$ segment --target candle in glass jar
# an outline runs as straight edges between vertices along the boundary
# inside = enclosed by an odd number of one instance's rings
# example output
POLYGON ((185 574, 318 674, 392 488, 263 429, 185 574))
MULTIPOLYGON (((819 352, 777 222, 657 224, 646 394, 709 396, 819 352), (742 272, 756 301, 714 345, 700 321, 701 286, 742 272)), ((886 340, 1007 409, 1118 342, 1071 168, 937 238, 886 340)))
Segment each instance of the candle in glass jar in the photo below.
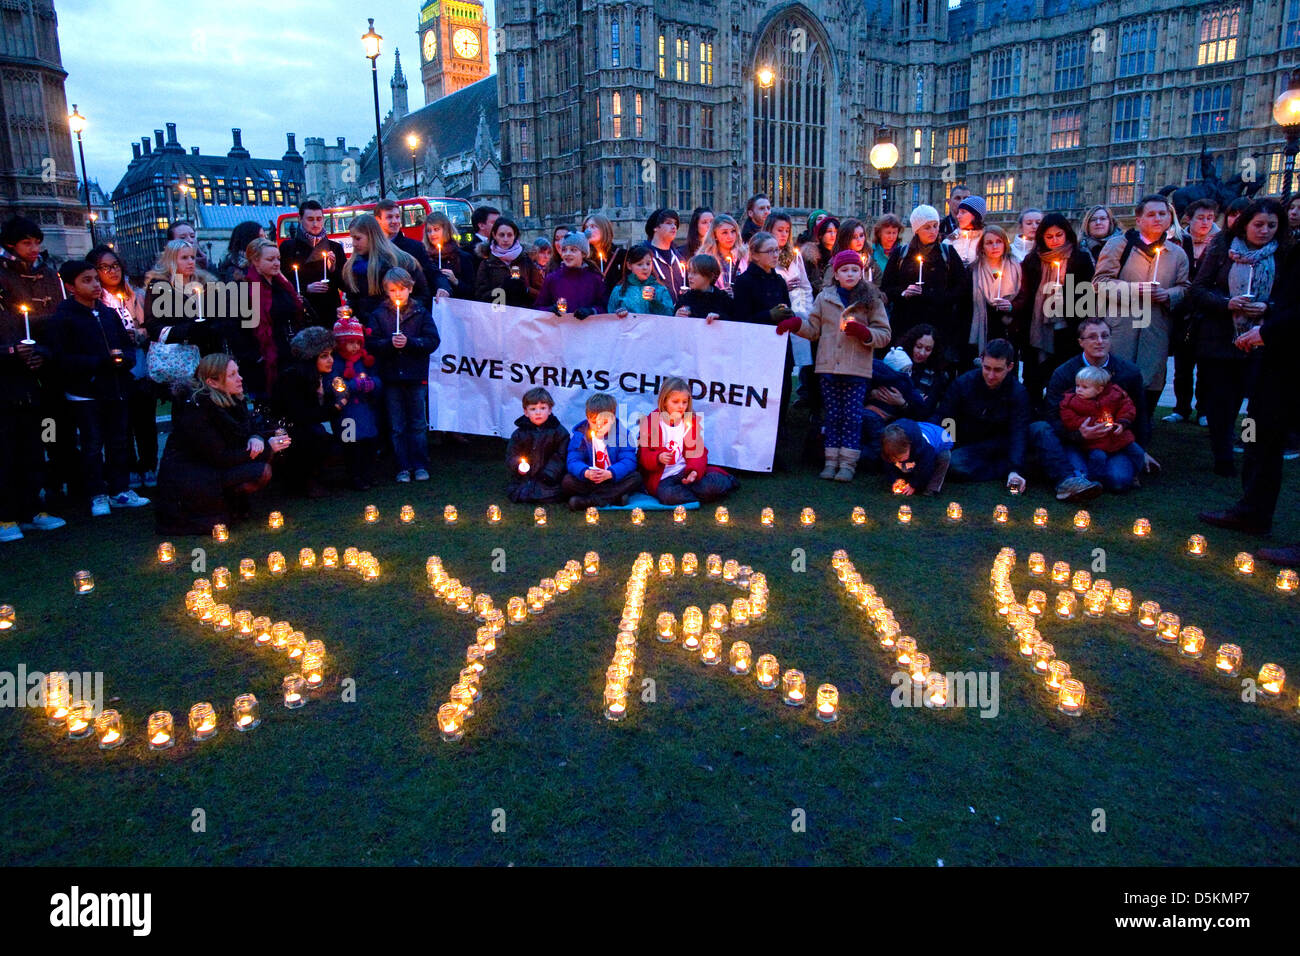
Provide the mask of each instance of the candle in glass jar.
POLYGON ((770 507, 764 507, 760 513, 760 524, 764 527, 771 527, 774 523, 774 510, 770 507))
POLYGON ((946 507, 946 518, 953 523, 957 523, 961 521, 963 512, 961 504, 955 501, 949 503, 946 507))
POLYGON ((14 607, 10 605, 5 604, 0 606, 0 631, 6 631, 15 627, 16 623, 16 613, 14 607))
POLYGON ((674 508, 673 517, 675 523, 684 523, 686 519, 686 508, 682 505, 678 505, 674 508))
POLYGON ((1009 519, 1009 512, 1007 506, 1000 504, 995 506, 993 514, 994 522, 1002 524, 1006 524, 1009 519))
POLYGON ((1070 665, 1066 662, 1056 659, 1052 659, 1048 663, 1045 681, 1046 686, 1049 690, 1058 692, 1064 680, 1070 677, 1070 665))
POLYGON ((1052 583, 1064 586, 1070 581, 1070 567, 1068 563, 1063 561, 1058 561, 1053 564, 1051 575, 1052 583))
POLYGON ((118 711, 110 709, 103 711, 94 721, 94 733, 98 741, 98 745, 101 750, 113 749, 121 745, 124 739, 124 734, 122 720, 118 711))
POLYGON ((1128 589, 1122 588, 1117 588, 1112 593, 1110 597, 1110 606, 1112 613, 1121 616, 1127 616, 1132 611, 1132 594, 1128 589))
POLYGON ((496 524, 501 521, 501 510, 499 506, 495 504, 488 505, 486 516, 489 523, 496 524))
POLYGON ((158 545, 157 552, 158 560, 161 565, 168 566, 174 565, 175 561, 175 550, 174 545, 170 542, 163 542, 158 545))
POLYGON ((454 703, 449 702, 442 704, 439 708, 437 716, 441 740, 452 742, 461 740, 463 736, 463 722, 461 709, 454 703))
POLYGON ((1082 509, 1075 513, 1073 520, 1073 525, 1076 530, 1081 531, 1086 531, 1090 527, 1091 519, 1089 512, 1082 509))
POLYGON ((1149 519, 1145 518, 1139 518, 1135 520, 1132 530, 1134 536, 1142 537, 1149 536, 1151 532, 1151 525, 1149 519))
POLYGON ((806 696, 806 685, 803 673, 795 669, 788 669, 782 677, 782 685, 783 699, 786 704, 792 706, 803 706, 806 696))
POLYGON ((711 631, 703 636, 701 640, 701 660, 704 665, 713 666, 721 663, 722 643, 721 636, 711 631))
POLYGON ((248 558, 240 559, 239 568, 240 579, 244 581, 249 581, 255 579, 255 563, 254 559, 248 558))
POLYGON ((160 750, 170 748, 174 743, 174 722, 171 714, 166 711, 159 711, 151 714, 147 721, 147 729, 146 733, 150 750, 160 750))
POLYGON ((1198 534, 1194 534, 1188 538, 1186 549, 1189 555, 1196 557, 1204 556, 1207 552, 1207 542, 1205 536, 1198 534))
POLYGON ((237 695, 234 701, 232 709, 232 715, 236 729, 241 732, 246 732, 255 728, 260 724, 260 720, 257 697, 250 693, 237 695))
POLYGON ((268 528, 271 530, 279 530, 283 528, 284 524, 284 519, 282 513, 278 511, 271 511, 268 516, 268 528))
POLYGON ((89 701, 79 700, 74 702, 69 706, 66 721, 66 732, 68 737, 72 739, 81 739, 89 736, 94 732, 93 721, 93 706, 89 701))
POLYGON ((229 535, 227 525, 218 523, 213 525, 212 534, 215 541, 222 543, 228 541, 229 535))
POLYGON ((804 526, 811 526, 815 524, 816 518, 814 509, 810 507, 805 507, 801 509, 800 518, 800 523, 804 526))
POLYGON ((1175 643, 1178 639, 1180 628, 1180 617, 1175 613, 1167 611, 1160 614, 1157 620, 1157 638, 1163 643, 1175 643))
POLYGON ((907 505, 903 505, 899 507, 897 514, 897 519, 900 524, 910 524, 912 520, 912 509, 907 505))
POLYGON ((1033 517, 1033 524, 1037 527, 1043 527, 1048 524, 1049 516, 1046 508, 1036 508, 1033 517))
POLYGON ((1252 554, 1245 552, 1239 552, 1234 559, 1234 567, 1237 573, 1243 576, 1248 576, 1253 574, 1254 570, 1254 560, 1252 554))
POLYGON ((1259 673, 1258 682, 1262 690, 1271 696, 1277 696, 1281 694, 1285 681, 1285 670, 1279 665, 1272 663, 1265 663, 1259 673))
POLYGON ((1057 593, 1055 606, 1057 616, 1063 619, 1073 619, 1077 603, 1077 595, 1072 591, 1062 591, 1057 593))
POLYGON ((816 714, 819 719, 825 722, 835 722, 838 718, 838 690, 834 685, 826 683, 818 686, 816 693, 816 714))
POLYGON ((451 524, 456 523, 458 516, 456 506, 451 504, 449 504, 444 506, 444 519, 446 523, 451 524))
POLYGON ((630 520, 633 525, 639 526, 643 524, 645 517, 644 510, 639 507, 634 507, 630 514, 630 520))
POLYGON ((731 673, 742 675, 749 673, 752 663, 752 651, 750 645, 744 641, 737 641, 732 643, 729 650, 729 669, 731 673))
POLYGON ((85 570, 81 570, 74 573, 74 592, 79 595, 86 594, 93 592, 95 585, 93 574, 85 570))
POLYGON ((1030 574, 1036 576, 1042 576, 1046 571, 1046 562, 1043 554, 1035 552, 1029 555, 1028 560, 1028 569, 1030 574))
POLYGON ((757 682, 763 689, 774 689, 780 681, 779 665, 776 656, 769 654, 763 654, 757 660, 754 668, 757 682))
POLYGON ((1058 699, 1058 710, 1070 716, 1078 716, 1081 712, 1085 702, 1085 688, 1082 682, 1073 678, 1062 679, 1058 699))
POLYGON ((1156 627, 1161 614, 1161 609, 1159 603, 1154 601, 1144 601, 1139 605, 1138 616, 1138 623, 1141 628, 1145 630, 1154 630, 1156 627))
POLYGON ((315 551, 311 548, 301 548, 299 554, 299 566, 301 570, 311 570, 315 568, 317 561, 315 551))
POLYGON ((1275 585, 1276 590, 1289 593, 1295 592, 1300 585, 1300 579, 1294 569, 1284 568, 1278 572, 1275 585))
POLYGON ((399 521, 408 524, 412 523, 415 519, 415 511, 412 505, 408 504, 403 504, 399 511, 399 521))
POLYGON ((284 574, 286 569, 285 557, 281 552, 273 551, 268 556, 267 563, 268 571, 274 576, 280 576, 284 574))
POLYGON ((1230 643, 1221 644, 1216 653, 1215 667, 1219 673, 1233 677, 1237 676, 1242 660, 1242 652, 1240 646, 1230 643))

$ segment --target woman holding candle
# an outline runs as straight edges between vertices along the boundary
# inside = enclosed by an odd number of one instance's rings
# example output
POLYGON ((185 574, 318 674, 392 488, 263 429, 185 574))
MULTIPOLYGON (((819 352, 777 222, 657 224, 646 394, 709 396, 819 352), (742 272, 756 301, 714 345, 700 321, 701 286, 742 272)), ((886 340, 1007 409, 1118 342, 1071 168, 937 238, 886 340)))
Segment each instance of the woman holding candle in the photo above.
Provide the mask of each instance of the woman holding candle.
POLYGON ((1081 221, 1080 232, 1084 246, 1095 261, 1104 245, 1113 237, 1122 234, 1117 221, 1109 208, 1103 205, 1094 205, 1086 211, 1081 221))
POLYGON ((88 258, 95 266, 102 287, 101 304, 116 314, 135 343, 131 373, 132 381, 128 391, 128 446, 133 458, 131 486, 153 487, 156 483, 158 444, 156 415, 158 394, 155 385, 149 378, 147 368, 148 331, 145 327, 142 298, 127 280, 121 259, 111 247, 102 244, 93 250, 88 258))
POLYGON ((290 447, 291 441, 281 430, 265 439, 263 424, 248 413, 237 363, 229 354, 213 353, 200 359, 190 396, 173 404, 173 430, 163 453, 155 499, 158 534, 208 534, 213 526, 249 514, 249 497, 270 482, 272 456, 290 447))
POLYGON ((1147 392, 1146 413, 1149 423, 1164 386, 1168 357, 1170 352, 1171 314, 1179 305, 1188 288, 1189 267, 1187 257, 1179 243, 1168 238, 1169 231, 1177 222, 1171 202, 1165 197, 1153 194, 1144 197, 1135 205, 1136 226, 1121 237, 1112 237, 1101 251, 1093 280, 1098 296, 1098 313, 1106 317, 1112 328, 1111 353, 1139 365, 1147 392))
POLYGON ((707 502, 720 500, 738 487, 738 481, 722 468, 709 465, 699 419, 695 413, 688 383, 679 377, 671 376, 664 380, 658 396, 657 409, 641 420, 638 447, 638 460, 647 492, 666 505, 681 505, 692 501, 707 502))
POLYGON ((914 235, 907 245, 896 245, 881 281, 881 289, 886 295, 891 308, 890 322, 895 341, 900 340, 910 328, 922 322, 934 325, 940 332, 946 352, 938 358, 944 363, 957 360, 958 345, 967 341, 969 309, 965 306, 970 300, 969 274, 955 250, 939 241, 939 214, 932 206, 922 205, 911 211, 910 220, 914 235))
POLYGON ((803 244, 801 251, 813 298, 820 293, 824 283, 825 273, 829 266, 838 234, 839 222, 834 216, 826 215, 813 227, 811 240, 803 244))
POLYGON ((477 261, 473 254, 461 248, 456 241, 456 232, 450 220, 444 213, 435 211, 426 218, 424 225, 424 246, 429 259, 437 272, 448 281, 453 298, 472 299, 477 266, 477 261))
POLYGON ((1034 252, 1021 260, 1023 308, 1029 326, 1023 336, 1025 342, 1023 379, 1033 408, 1040 405, 1046 384, 1057 366, 1080 351, 1076 332, 1079 316, 1075 315, 1073 291, 1093 279, 1094 263, 1086 250, 1079 248, 1073 228, 1061 213, 1050 213, 1035 228, 1034 252))
POLYGON ((524 251, 519 239, 519 228, 513 220, 504 217, 494 221, 488 242, 482 243, 476 248, 479 259, 475 283, 475 297, 481 302, 493 302, 514 307, 532 308, 541 289, 543 274, 524 251))
POLYGON ((944 239, 955 249, 962 260, 968 267, 973 265, 980 250, 984 227, 983 219, 986 212, 986 205, 982 197, 971 195, 961 200, 956 215, 956 229, 944 239))
POLYGON ((152 342, 161 341, 166 330, 165 343, 197 345, 201 354, 208 354, 225 347, 226 327, 213 316, 204 314, 205 289, 218 279, 197 267, 197 248, 184 240, 172 240, 167 243, 158 262, 145 276, 144 320, 152 342))
POLYGON ((675 307, 670 291, 659 282, 655 274, 655 254, 649 246, 639 244, 627 252, 624 260, 625 276, 610 294, 606 311, 625 317, 629 313, 660 315, 672 315, 675 307))
MULTIPOLYGON (((349 232, 353 245, 352 252, 344 266, 344 287, 348 305, 354 316, 364 324, 369 321, 370 314, 387 300, 383 285, 384 276, 393 268, 402 268, 413 277, 415 284, 413 294, 416 298, 427 299, 428 291, 424 275, 415 258, 393 245, 374 216, 366 214, 357 217, 352 223, 349 232)), ((341 308, 337 314, 340 319, 344 317, 341 308)))
POLYGON ((700 254, 712 256, 719 264, 720 274, 717 284, 720 289, 730 292, 734 285, 735 278, 744 270, 748 263, 748 249, 740 238, 740 226, 731 216, 723 214, 714 217, 709 231, 700 247, 700 254))
POLYGON ((290 342, 297 331, 306 325, 304 301, 296 292, 293 284, 280 272, 280 250, 272 241, 263 238, 250 241, 243 256, 249 264, 243 280, 253 287, 251 300, 260 309, 254 323, 230 322, 229 338, 232 351, 245 376, 245 393, 256 402, 268 398, 274 385, 281 359, 290 356, 290 342))
POLYGON ((806 272, 803 259, 793 237, 793 225, 791 217, 783 211, 774 211, 768 218, 766 231, 770 232, 779 245, 776 272, 785 279, 790 297, 792 310, 798 315, 806 315, 812 308, 814 297, 810 280, 806 272))
POLYGON ((1019 353, 1024 355, 1026 324, 1024 316, 1029 297, 1021 295, 1022 281, 1021 264, 1010 255, 1008 236, 999 226, 991 225, 981 229, 978 250, 972 269, 972 310, 970 334, 964 358, 972 359, 982 351, 989 338, 1004 338, 1016 345, 1019 353))
POLYGON ((583 222, 583 233, 588 239, 590 250, 589 260, 603 276, 607 296, 622 279, 624 272, 624 261, 626 250, 613 242, 614 231, 612 223, 606 217, 592 214, 586 217, 583 222))
POLYGON ((1225 242, 1212 243, 1188 292, 1194 314, 1192 335, 1203 388, 1202 407, 1207 417, 1215 475, 1230 476, 1236 474, 1232 448, 1237 416, 1243 400, 1250 392, 1251 371, 1258 359, 1233 345, 1236 339, 1267 318, 1281 260, 1280 250, 1286 248, 1290 233, 1280 204, 1273 199, 1255 200, 1226 232, 1225 242))

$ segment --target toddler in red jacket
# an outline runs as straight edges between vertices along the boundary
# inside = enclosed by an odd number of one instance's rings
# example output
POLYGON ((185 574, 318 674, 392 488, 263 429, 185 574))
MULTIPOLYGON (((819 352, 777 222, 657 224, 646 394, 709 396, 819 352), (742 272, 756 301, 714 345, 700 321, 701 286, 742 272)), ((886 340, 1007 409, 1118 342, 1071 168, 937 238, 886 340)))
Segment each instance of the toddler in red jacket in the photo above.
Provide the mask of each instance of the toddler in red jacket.
POLYGON ((1122 491, 1132 487, 1145 465, 1146 453, 1136 440, 1132 430, 1137 411, 1131 397, 1119 386, 1111 382, 1110 372, 1085 363, 1076 375, 1076 390, 1063 396, 1059 408, 1061 421, 1066 431, 1066 455, 1077 468, 1086 471, 1090 479, 1100 481, 1109 491, 1122 491), (1104 430, 1091 436, 1084 433, 1102 425, 1104 430))
POLYGON ((663 504, 672 505, 719 500, 739 486, 738 481, 724 469, 709 465, 698 418, 695 414, 688 383, 680 377, 667 377, 658 395, 657 410, 642 419, 638 444, 638 464, 644 475, 645 489, 663 504))

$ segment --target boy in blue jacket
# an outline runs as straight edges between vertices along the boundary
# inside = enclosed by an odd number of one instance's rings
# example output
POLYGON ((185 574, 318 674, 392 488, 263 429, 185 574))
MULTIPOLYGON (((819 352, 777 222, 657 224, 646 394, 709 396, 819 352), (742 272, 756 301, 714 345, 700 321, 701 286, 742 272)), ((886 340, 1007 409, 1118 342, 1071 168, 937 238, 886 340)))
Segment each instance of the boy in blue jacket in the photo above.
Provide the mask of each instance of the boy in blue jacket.
POLYGON ((937 424, 901 419, 886 427, 881 434, 881 455, 895 480, 894 484, 903 494, 909 496, 919 491, 926 495, 934 495, 941 489, 949 466, 952 444, 943 428, 937 424))
POLYGON ((403 483, 411 481, 429 480, 427 393, 429 356, 441 343, 435 322, 423 304, 411 297, 415 279, 402 268, 393 268, 384 276, 383 285, 388 298, 372 312, 366 336, 367 351, 376 357, 378 374, 383 382, 392 443, 397 464, 396 481, 403 483))
POLYGON ((610 444, 628 436, 616 418, 617 405, 613 396, 598 392, 588 399, 585 406, 586 420, 574 427, 568 446, 567 471, 561 483, 561 492, 567 497, 570 510, 577 511, 593 506, 625 505, 629 495, 642 487, 642 480, 637 468, 636 443, 610 444))
POLYGON ((59 275, 70 296, 61 301, 49 323, 50 348, 79 438, 81 460, 93 517, 107 515, 111 508, 135 508, 150 503, 128 488, 130 460, 127 401, 132 385, 131 371, 135 346, 118 316, 99 303, 102 290, 94 265, 84 260, 72 260, 61 265, 59 275))

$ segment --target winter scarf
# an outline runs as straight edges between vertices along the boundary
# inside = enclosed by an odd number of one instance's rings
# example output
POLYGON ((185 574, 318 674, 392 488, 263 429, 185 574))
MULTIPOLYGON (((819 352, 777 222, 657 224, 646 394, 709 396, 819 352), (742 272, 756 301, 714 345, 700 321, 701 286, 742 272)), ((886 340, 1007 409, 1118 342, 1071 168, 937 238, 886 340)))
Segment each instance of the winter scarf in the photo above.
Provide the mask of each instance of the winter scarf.
POLYGON ((1047 354, 1054 353, 1054 333, 1056 329, 1064 328, 1066 323, 1063 315, 1053 318, 1047 318, 1045 306, 1049 291, 1057 280, 1057 265, 1060 265, 1060 281, 1065 282, 1065 268, 1074 249, 1073 244, 1067 243, 1055 250, 1043 250, 1037 252, 1041 265, 1040 282, 1035 294, 1030 332, 1030 344, 1047 354))
POLYGON ((1277 241, 1272 241, 1256 249, 1251 249, 1241 238, 1233 238, 1227 255, 1232 262, 1228 277, 1229 297, 1245 294, 1248 288, 1257 303, 1268 301, 1275 280, 1277 241))
POLYGON ((497 245, 494 240, 490 245, 490 251, 493 256, 507 263, 511 263, 524 251, 522 246, 517 240, 512 246, 504 249, 497 245))

